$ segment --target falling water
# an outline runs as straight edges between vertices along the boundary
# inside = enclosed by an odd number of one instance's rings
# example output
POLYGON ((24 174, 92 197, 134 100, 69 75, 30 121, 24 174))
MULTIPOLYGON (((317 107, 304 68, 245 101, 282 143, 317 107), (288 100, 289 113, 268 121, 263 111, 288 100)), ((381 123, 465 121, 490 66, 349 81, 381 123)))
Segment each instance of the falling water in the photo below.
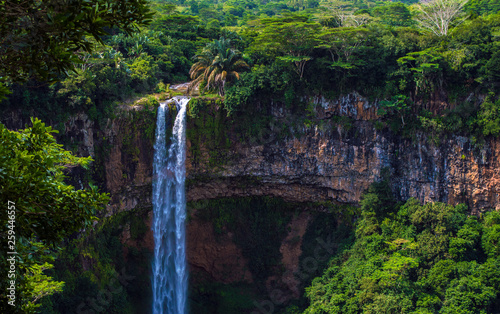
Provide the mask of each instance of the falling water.
POLYGON ((168 109, 167 103, 162 103, 158 109, 155 150, 153 169, 154 173, 153 188, 153 206, 154 214, 152 227, 154 232, 155 246, 154 259, 152 267, 153 271, 152 287, 153 291, 153 314, 186 314, 187 278, 185 232, 186 205, 185 200, 185 165, 186 143, 185 135, 186 121, 186 109, 189 98, 174 97, 173 101, 177 104, 178 111, 173 128, 170 147, 166 148, 166 129, 165 116, 168 109))

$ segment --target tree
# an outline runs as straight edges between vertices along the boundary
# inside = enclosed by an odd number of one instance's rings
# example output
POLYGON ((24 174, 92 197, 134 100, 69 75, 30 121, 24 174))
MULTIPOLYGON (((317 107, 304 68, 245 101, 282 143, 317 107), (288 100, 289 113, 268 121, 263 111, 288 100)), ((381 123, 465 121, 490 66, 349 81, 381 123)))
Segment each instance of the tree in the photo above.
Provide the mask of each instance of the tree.
POLYGON ((418 95, 420 93, 428 93, 437 88, 441 88, 443 84, 442 74, 443 70, 440 64, 443 58, 441 53, 433 47, 422 51, 408 53, 405 57, 401 57, 397 61, 400 66, 400 73, 406 76, 401 80, 404 84, 409 83, 414 84, 414 95, 418 95))
POLYGON ((173 15, 161 16, 159 17, 152 22, 152 25, 155 30, 164 32, 165 34, 170 36, 173 38, 196 39, 198 35, 200 20, 198 17, 178 14, 171 14, 173 15))
POLYGON ((28 268, 26 276, 27 280, 26 281, 26 293, 29 299, 27 303, 22 305, 22 309, 26 312, 30 312, 34 309, 41 305, 35 303, 42 298, 53 294, 62 291, 64 286, 64 282, 59 281, 55 281, 50 277, 43 274, 43 271, 49 269, 53 268, 53 265, 46 262, 42 265, 36 264, 28 268))
POLYGON ((500 291, 499 251, 498 247, 500 224, 500 214, 495 211, 484 213, 482 217, 466 216, 467 209, 465 205, 452 206, 442 203, 428 203, 422 206, 416 199, 410 199, 404 204, 394 204, 385 210, 379 209, 387 203, 381 200, 381 191, 375 193, 371 187, 369 193, 365 195, 360 203, 362 214, 357 222, 356 239, 352 245, 331 258, 328 268, 322 276, 313 280, 311 286, 304 290, 311 303, 304 313, 494 313, 498 306, 498 298, 500 291), (486 260, 484 252, 489 256, 486 260))
POLYGON ((409 110, 411 106, 408 104, 409 100, 408 96, 402 95, 393 96, 391 100, 382 100, 380 103, 380 108, 377 113, 382 116, 388 115, 391 116, 398 115, 401 119, 402 125, 405 126, 404 116, 409 110))
POLYGON ((463 8, 468 1, 469 0, 429 0, 416 5, 415 6, 418 13, 415 18, 420 27, 433 33, 438 36, 447 36, 450 27, 462 11, 463 8))
POLYGON ((332 3, 334 4, 323 4, 322 6, 326 9, 325 11, 332 16, 326 17, 323 21, 323 23, 330 27, 344 27, 361 26, 369 23, 372 19, 367 9, 355 11, 354 13, 348 5, 342 4, 332 3))
POLYGON ((472 0, 468 1, 465 7, 466 11, 476 13, 474 14, 480 15, 484 15, 498 13, 500 10, 500 1, 496 0, 472 0))
POLYGON ((406 5, 397 1, 396 3, 392 3, 382 6, 374 8, 372 12, 376 17, 380 17, 382 23, 393 26, 410 26, 411 22, 411 14, 406 5))
POLYGON ((231 48, 230 41, 222 36, 219 40, 215 40, 207 45, 200 54, 195 57, 198 61, 192 65, 190 72, 191 79, 193 79, 189 86, 188 92, 199 86, 202 82, 205 83, 204 89, 209 90, 218 89, 219 95, 224 96, 226 84, 240 77, 239 73, 244 70, 248 69, 248 64, 242 60, 242 55, 238 50, 231 48))
POLYGON ((322 43, 317 48, 324 48, 328 50, 331 56, 332 62, 330 67, 335 68, 346 69, 346 70, 354 68, 362 61, 354 59, 354 55, 366 40, 368 31, 364 28, 344 27, 338 27, 340 28, 327 29, 318 36, 322 43))
POLYGON ((278 59, 295 65, 297 73, 302 79, 306 63, 312 59, 310 55, 318 42, 316 34, 322 26, 314 22, 307 22, 308 18, 304 16, 287 14, 283 17, 262 19, 258 25, 261 29, 259 34, 252 45, 253 51, 264 51, 276 55, 278 59))
MULTIPOLYGON (((28 313, 36 307, 34 303, 42 297, 60 290, 62 285, 41 274, 43 270, 51 267, 48 263, 52 262, 56 254, 57 246, 74 233, 91 226, 96 214, 108 200, 107 195, 98 193, 96 188, 91 186, 88 190, 77 190, 72 186, 65 183, 64 169, 80 165, 86 167, 92 159, 76 157, 57 144, 52 134, 56 132, 36 118, 32 120, 32 127, 18 132, 8 130, 0 123, 0 187, 0 201, 9 211, 5 210, 0 212, 0 222, 3 227, 0 231, 1 238, 10 240, 4 242, 4 252, 17 252, 17 254, 7 256, 3 254, 0 258, 0 265, 5 272, 10 265, 6 258, 15 256, 17 266, 14 273, 17 298, 16 307, 8 305, 6 292, 8 281, 3 279, 0 284, 0 313, 11 313, 22 308, 23 313, 28 313)), ((8 275, 3 273, 5 279, 8 275)))
POLYGON ((101 37, 107 35, 111 29, 117 27, 129 34, 134 31, 140 26, 148 23, 153 14, 147 6, 148 0, 124 0, 120 1, 102 0, 0 0, 0 56, 0 99, 5 93, 1 87, 11 82, 22 82, 32 78, 50 81, 56 80, 59 76, 74 68, 74 64, 80 62, 79 53, 84 51, 89 52, 94 48, 96 43, 102 43, 101 37))

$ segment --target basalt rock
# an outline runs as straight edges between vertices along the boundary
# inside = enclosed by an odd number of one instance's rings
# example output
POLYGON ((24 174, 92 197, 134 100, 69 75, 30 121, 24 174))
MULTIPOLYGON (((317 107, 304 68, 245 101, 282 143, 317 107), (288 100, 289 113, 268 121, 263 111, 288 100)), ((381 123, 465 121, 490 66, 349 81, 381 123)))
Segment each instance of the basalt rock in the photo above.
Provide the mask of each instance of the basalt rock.
MULTIPOLYGON (((403 138, 387 130, 378 131, 374 126, 374 122, 369 120, 374 112, 369 108, 365 111, 369 116, 360 115, 358 108, 368 108, 362 101, 352 98, 353 103, 343 110, 360 119, 351 122, 348 129, 334 123, 304 128, 293 135, 277 141, 272 136, 262 141, 256 140, 257 145, 248 145, 234 141, 226 162, 216 169, 210 168, 207 154, 201 154, 204 160, 193 162, 192 154, 188 151, 187 167, 190 183, 187 194, 189 200, 195 200, 224 197, 259 195, 280 197, 288 201, 331 201, 337 203, 357 204, 361 196, 371 183, 382 178, 382 170, 386 169, 395 196, 402 200, 414 197, 425 203, 436 201, 454 204, 466 202, 472 214, 489 209, 500 209, 498 194, 500 190, 498 183, 500 179, 500 140, 491 137, 481 146, 473 145, 469 138, 454 135, 438 139, 430 137, 422 132, 417 132, 412 139, 403 138)), ((202 147, 200 151, 208 150, 202 147)))

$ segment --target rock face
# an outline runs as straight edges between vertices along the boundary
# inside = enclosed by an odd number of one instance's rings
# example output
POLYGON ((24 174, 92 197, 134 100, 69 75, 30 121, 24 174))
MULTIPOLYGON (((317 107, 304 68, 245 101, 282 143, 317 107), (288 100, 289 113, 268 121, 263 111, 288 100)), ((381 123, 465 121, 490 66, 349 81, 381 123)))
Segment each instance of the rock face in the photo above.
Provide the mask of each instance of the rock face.
MULTIPOLYGON (((482 149, 474 150, 466 138, 455 137, 445 140, 438 146, 431 144, 422 134, 413 140, 391 140, 392 136, 376 133, 370 122, 360 121, 355 123, 357 136, 346 141, 340 139, 340 135, 335 131, 325 134, 311 129, 299 138, 294 138, 284 142, 248 148, 238 147, 238 162, 233 165, 226 166, 211 182, 195 184, 188 191, 188 199, 195 200, 209 198, 254 195, 265 195, 281 197, 289 201, 329 201, 354 204, 358 202, 362 194, 373 181, 380 179, 382 169, 387 168, 390 173, 390 181, 394 193, 403 200, 413 196, 423 202, 439 201, 453 204, 466 203, 473 213, 489 208, 500 209, 499 194, 500 167, 499 163, 500 151, 499 141, 488 141, 482 149), (259 184, 247 187, 240 187, 239 179, 254 176, 259 177, 259 184)), ((196 173, 192 167, 190 175, 196 173)))
POLYGON ((187 225, 186 233, 187 237, 188 259, 191 277, 196 281, 197 276, 192 274, 200 274, 203 279, 209 276, 209 280, 222 283, 244 282, 253 283, 252 275, 247 267, 248 262, 243 256, 240 248, 232 241, 233 236, 230 232, 216 236, 213 229, 213 223, 197 219, 196 214, 191 214, 192 219, 187 225))
MULTIPOLYGON (((357 95, 351 95, 330 103, 321 98, 317 99, 318 106, 316 112, 319 121, 328 121, 328 115, 342 113, 351 118, 349 126, 331 122, 299 129, 295 125, 294 135, 277 141, 273 133, 273 124, 261 132, 268 136, 250 140, 251 145, 245 145, 233 139, 227 162, 214 170, 209 167, 207 154, 203 154, 204 160, 194 162, 192 154, 188 153, 187 168, 189 176, 193 182, 189 187, 187 194, 189 201, 211 198, 256 195, 264 195, 281 197, 288 201, 329 201, 340 203, 356 204, 363 193, 373 181, 380 179, 382 170, 387 168, 392 189, 395 195, 402 200, 414 197, 423 202, 439 201, 453 204, 466 203, 473 214, 489 208, 499 209, 500 175, 500 140, 489 138, 482 147, 474 146, 467 137, 453 136, 442 139, 433 139, 420 132, 411 139, 403 139, 387 130, 378 131, 370 119, 376 118, 375 107, 357 95), (241 183, 249 178, 254 178, 250 185, 241 183)), ((275 118, 280 121, 283 110, 278 109, 272 111, 277 113, 275 118)))
MULTIPOLYGON (((210 165, 211 152, 202 142, 199 146, 202 153, 194 159, 192 148, 193 144, 188 137, 187 173, 189 184, 187 188, 188 201, 222 197, 264 195, 281 197, 290 201, 331 201, 339 203, 356 204, 371 182, 380 179, 382 169, 388 169, 393 193, 402 200, 413 196, 423 202, 440 201, 453 204, 465 202, 473 213, 490 208, 500 209, 500 139, 488 138, 483 146, 473 145, 468 137, 450 136, 443 139, 433 139, 423 133, 416 133, 412 139, 404 139, 386 129, 379 131, 374 125, 377 118, 377 103, 371 103, 355 93, 331 101, 319 96, 310 100, 316 104, 313 121, 310 126, 297 125, 297 120, 286 119, 291 115, 284 107, 274 106, 271 112, 277 122, 272 122, 257 136, 244 143, 228 130, 224 130, 226 139, 230 146, 225 161, 214 167, 210 165), (289 135, 279 137, 275 130, 276 124, 288 124, 289 135), (331 121, 334 115, 350 118, 348 125, 331 121)), ((79 142, 77 153, 82 156, 93 156, 101 166, 102 187, 111 194, 113 199, 109 207, 109 214, 150 204, 149 192, 152 181, 152 167, 154 132, 156 113, 139 106, 121 108, 117 118, 108 121, 105 126, 99 126, 83 114, 74 115, 65 125, 66 136, 79 142)), ((20 126, 11 116, 8 124, 20 126)), ((190 119, 188 129, 193 128, 193 119, 190 119)))

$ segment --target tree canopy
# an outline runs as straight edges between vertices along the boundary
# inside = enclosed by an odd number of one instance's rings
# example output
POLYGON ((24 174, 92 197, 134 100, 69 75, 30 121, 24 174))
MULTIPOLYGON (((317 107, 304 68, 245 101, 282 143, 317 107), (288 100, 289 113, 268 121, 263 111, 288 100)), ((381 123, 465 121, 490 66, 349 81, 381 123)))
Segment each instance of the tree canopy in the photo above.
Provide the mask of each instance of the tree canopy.
MULTIPOLYGON (((17 291, 21 297, 16 308, 28 313, 36 307, 34 303, 42 296, 59 290, 60 284, 49 284, 53 282, 42 276, 40 271, 52 267, 45 264, 53 261, 59 245, 72 234, 90 226, 96 218, 96 214, 107 202, 108 196, 98 193, 97 188, 92 186, 88 189, 78 189, 64 182, 64 170, 69 167, 80 166, 86 167, 91 161, 90 157, 85 158, 75 157, 56 142, 52 134, 55 130, 34 118, 30 127, 18 132, 8 130, 0 123, 0 196, 0 201, 15 211, 7 215, 6 209, 0 215, 3 227, 11 224, 12 228, 3 228, 0 233, 4 240, 9 235, 15 235, 14 246, 3 251, 17 251, 18 264, 17 275, 22 288, 17 291), (48 291, 41 290, 40 281, 46 282, 48 291), (14 222, 8 224, 8 219, 14 222)), ((2 291, 0 307, 4 313, 11 312, 13 307, 7 305, 6 286, 8 281, 4 280, 1 284, 2 291)), ((7 255, 1 255, 0 264, 4 270, 8 269, 7 255)))
POLYGON ((259 52, 267 54, 272 54, 280 60, 294 64, 299 77, 303 77, 306 63, 312 59, 311 53, 318 41, 316 34, 322 26, 317 23, 308 21, 307 17, 300 15, 295 15, 287 14, 282 17, 261 19, 257 25, 260 30, 251 47, 255 52, 259 52))
POLYGON ((423 205, 413 198, 402 204, 394 204, 383 210, 380 206, 385 203, 379 190, 372 187, 361 202, 362 218, 357 222, 356 239, 352 246, 332 259, 329 267, 322 276, 314 279, 312 285, 306 289, 306 294, 310 301, 310 305, 304 313, 490 313, 498 309, 500 289, 498 285, 500 257, 496 244, 499 238, 500 222, 500 214, 494 211, 486 213, 480 218, 466 215, 467 208, 463 205, 452 206, 441 203, 431 203, 423 205))
POLYGON ((0 2, 0 58, 0 85, 13 81, 25 81, 31 78, 36 77, 42 80, 54 80, 67 71, 72 70, 75 63, 80 63, 79 52, 90 52, 97 42, 102 42, 102 36, 107 35, 114 28, 118 28, 128 33, 136 31, 139 25, 148 24, 153 14, 148 8, 146 0, 126 0, 120 1, 98 0, 87 1, 83 0, 16 0, 0 2))

